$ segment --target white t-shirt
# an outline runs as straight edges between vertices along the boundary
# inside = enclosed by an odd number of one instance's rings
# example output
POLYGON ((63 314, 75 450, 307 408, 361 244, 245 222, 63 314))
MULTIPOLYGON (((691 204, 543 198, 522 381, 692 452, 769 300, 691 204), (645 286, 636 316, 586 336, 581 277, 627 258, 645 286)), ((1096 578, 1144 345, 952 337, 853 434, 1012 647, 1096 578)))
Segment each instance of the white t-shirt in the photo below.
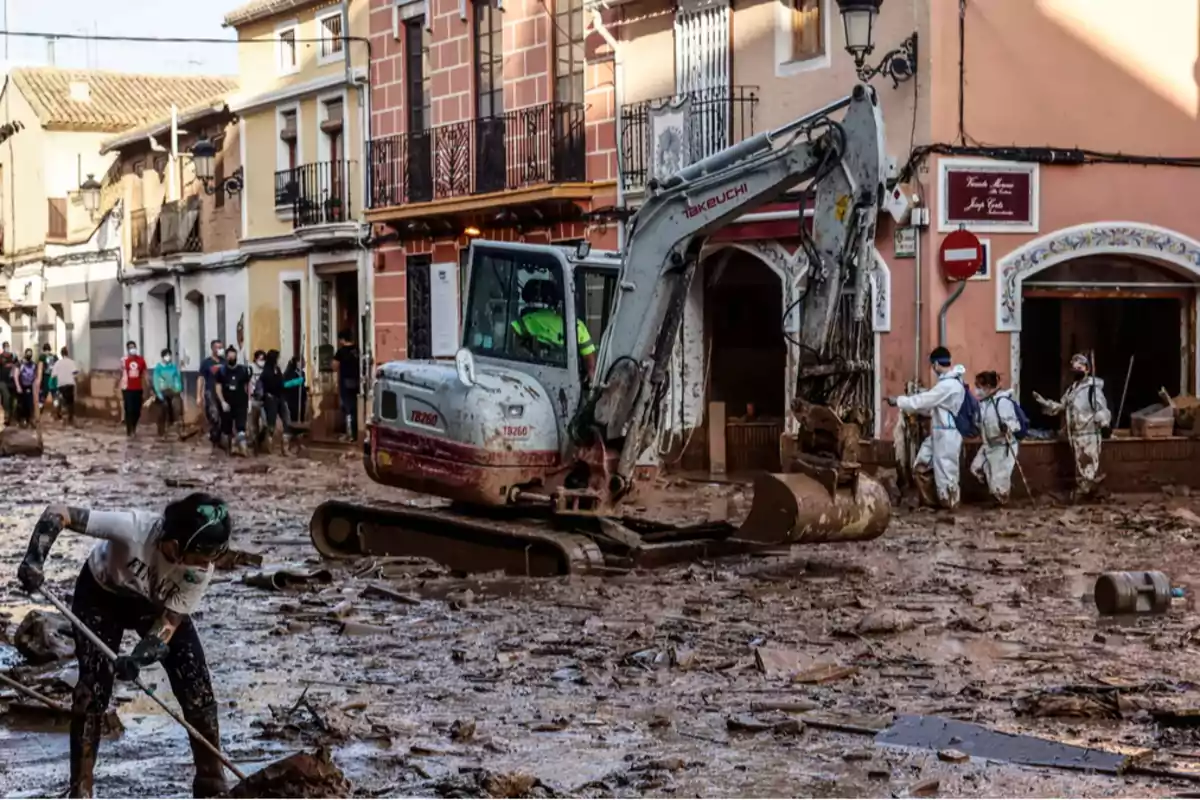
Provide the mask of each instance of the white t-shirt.
POLYGON ((187 615, 195 611, 212 578, 213 567, 198 568, 170 562, 160 552, 157 545, 162 535, 163 517, 157 513, 134 510, 115 512, 91 511, 86 534, 105 540, 96 545, 89 556, 88 563, 94 577, 103 587, 115 593, 141 597, 168 610, 187 615))
POLYGON ((69 358, 63 357, 56 362, 51 369, 51 375, 57 382, 57 386, 74 386, 76 382, 75 373, 79 370, 76 362, 69 358))

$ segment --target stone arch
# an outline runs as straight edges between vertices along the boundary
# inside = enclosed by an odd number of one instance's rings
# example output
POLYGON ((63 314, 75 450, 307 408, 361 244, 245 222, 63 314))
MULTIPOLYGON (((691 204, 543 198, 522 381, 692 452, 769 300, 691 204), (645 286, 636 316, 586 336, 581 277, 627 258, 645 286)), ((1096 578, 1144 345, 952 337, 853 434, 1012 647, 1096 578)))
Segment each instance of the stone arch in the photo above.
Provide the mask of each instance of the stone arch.
POLYGON ((1018 248, 1000 260, 997 270, 996 291, 996 330, 1010 334, 1010 373, 1014 392, 1019 396, 1021 313, 1024 280, 1056 264, 1089 255, 1117 254, 1145 258, 1175 269, 1200 281, 1200 242, 1181 233, 1150 224, 1130 221, 1110 221, 1089 223, 1061 229, 1034 240, 1018 248))

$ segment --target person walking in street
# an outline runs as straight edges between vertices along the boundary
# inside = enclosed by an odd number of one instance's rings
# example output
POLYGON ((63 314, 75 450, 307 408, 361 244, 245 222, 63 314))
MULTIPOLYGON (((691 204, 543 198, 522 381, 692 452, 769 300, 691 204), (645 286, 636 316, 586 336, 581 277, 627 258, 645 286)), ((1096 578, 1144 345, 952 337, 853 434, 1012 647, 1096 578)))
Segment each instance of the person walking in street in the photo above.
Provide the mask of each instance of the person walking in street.
POLYGON ((147 370, 146 362, 140 354, 136 343, 130 340, 127 344, 127 354, 121 361, 123 406, 125 424, 128 437, 134 437, 140 419, 144 398, 144 382, 147 370))
POLYGON ((17 390, 17 421, 21 427, 36 427, 36 392, 38 384, 39 366, 34 359, 33 349, 26 349, 22 360, 14 370, 14 380, 17 390))
POLYGON ((16 386, 13 378, 17 360, 9 342, 3 342, 0 352, 0 402, 4 415, 5 426, 15 424, 16 386))
MULTIPOLYGON (((130 654, 111 662, 92 641, 76 630, 75 638, 78 673, 74 688, 70 738, 70 797, 92 797, 94 786, 94 768, 100 744, 102 721, 111 701, 115 679, 135 681, 142 670, 160 661, 185 719, 208 741, 220 747, 219 714, 204 650, 191 616, 196 612, 213 576, 215 562, 228 548, 233 524, 226 504, 219 498, 198 492, 167 505, 162 515, 147 510, 105 511, 50 505, 37 522, 16 576, 22 588, 31 594, 43 587, 45 561, 59 534, 66 529, 101 540, 93 548, 75 583, 71 611, 113 651, 119 651, 125 630, 135 630, 141 638, 130 654)), ((221 760, 195 740, 190 740, 194 763, 193 796, 209 798, 227 791, 221 760)))
POLYGON ((888 398, 888 403, 904 412, 931 417, 931 434, 922 442, 913 465, 915 478, 924 501, 952 510, 958 507, 960 496, 959 467, 963 436, 955 419, 963 406, 967 390, 962 378, 966 371, 963 365, 951 366, 950 350, 939 346, 930 353, 930 363, 936 382, 929 390, 913 395, 888 398), (931 472, 936 491, 936 500, 929 490, 929 479, 931 472))
POLYGON ((65 412, 68 424, 72 426, 76 425, 75 418, 75 400, 76 382, 79 369, 75 361, 69 357, 68 347, 63 347, 60 354, 61 355, 52 368, 52 378, 59 392, 60 408, 60 415, 65 412))
POLYGON ((216 393, 222 409, 224 422, 223 433, 228 439, 231 453, 236 453, 243 456, 248 455, 246 428, 249 399, 249 384, 251 377, 250 371, 245 366, 238 363, 238 352, 236 347, 230 345, 226 350, 226 360, 218 375, 216 386, 216 393))
POLYGON ((253 443, 256 449, 262 438, 261 433, 264 427, 261 378, 265 364, 266 353, 262 350, 256 350, 248 367, 250 372, 249 393, 249 408, 247 418, 247 433, 249 441, 253 443))
POLYGON ((280 353, 276 350, 270 350, 265 355, 258 385, 262 409, 263 423, 258 433, 256 449, 262 450, 265 446, 266 452, 270 452, 273 438, 275 434, 277 420, 281 420, 285 437, 290 427, 290 422, 287 406, 284 400, 284 384, 283 373, 278 363, 280 353))
POLYGON ((1099 473, 1103 430, 1111 425, 1112 419, 1103 390, 1104 381, 1091 375, 1092 365, 1090 359, 1082 354, 1075 354, 1069 363, 1075 379, 1058 402, 1048 400, 1036 392, 1032 393, 1046 414, 1054 416, 1066 412, 1065 430, 1074 454, 1076 481, 1072 499, 1081 500, 1091 496, 1105 476, 1099 473))
POLYGON ((332 366, 336 377, 340 409, 345 421, 345 434, 343 441, 356 442, 358 438, 358 399, 360 384, 360 360, 359 351, 348 331, 341 331, 339 335, 339 348, 335 353, 332 366))
POLYGON ((199 376, 196 400, 197 408, 203 409, 208 428, 209 439, 214 451, 220 448, 223 424, 221 405, 216 393, 217 378, 223 364, 222 343, 219 339, 214 339, 210 344, 210 355, 201 361, 199 368, 199 376))
POLYGON ((970 466, 971 473, 987 486, 994 499, 1002 505, 1008 502, 1011 490, 1012 473, 1019 454, 1019 438, 1023 436, 1028 426, 1022 422, 1023 413, 1009 390, 1000 388, 999 376, 994 370, 978 373, 975 379, 976 393, 980 403, 979 430, 982 442, 970 466))
POLYGON ((283 394, 286 417, 283 438, 283 450, 287 451, 296 432, 305 425, 307 409, 307 396, 305 362, 303 356, 297 355, 289 360, 283 376, 283 394))
POLYGON ((179 429, 183 421, 183 403, 182 399, 183 385, 182 375, 173 360, 170 348, 162 350, 160 363, 155 366, 152 377, 152 387, 159 411, 157 423, 158 436, 166 438, 168 427, 179 429))
POLYGON ((48 343, 43 343, 38 361, 39 365, 38 382, 39 387, 38 406, 41 413, 46 413, 47 402, 52 406, 57 398, 57 388, 53 380, 52 369, 57 359, 53 351, 52 346, 48 343))

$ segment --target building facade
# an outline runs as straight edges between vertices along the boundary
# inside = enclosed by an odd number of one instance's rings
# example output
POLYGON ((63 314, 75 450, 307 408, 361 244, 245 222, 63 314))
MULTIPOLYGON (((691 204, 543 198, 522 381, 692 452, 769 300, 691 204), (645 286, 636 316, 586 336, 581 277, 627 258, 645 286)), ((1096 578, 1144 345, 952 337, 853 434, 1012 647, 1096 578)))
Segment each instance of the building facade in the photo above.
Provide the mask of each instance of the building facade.
POLYGON ((102 152, 116 155, 102 188, 104 199, 120 210, 122 222, 124 340, 137 342, 148 363, 155 363, 163 349, 171 349, 190 389, 194 386, 200 361, 208 355, 211 340, 238 345, 243 340, 249 290, 245 256, 239 248, 241 226, 240 147, 237 127, 223 97, 177 111, 174 118, 161 119, 105 141, 102 152), (198 140, 215 145, 214 174, 208 182, 197 178, 195 160, 188 155, 198 140))
MULTIPOLYGON (((117 369, 123 351, 122 244, 127 208, 111 193, 95 208, 89 208, 82 187, 91 177, 100 182, 108 174, 115 156, 102 150, 103 141, 120 131, 168 113, 173 103, 190 104, 230 88, 228 79, 152 76, 51 68, 14 69, 5 85, 3 107, 6 122, 22 127, 0 147, 0 207, 4 233, 3 260, 9 304, 0 313, 8 329, 3 334, 17 349, 49 343, 56 350, 68 345, 85 374, 117 369)), ((81 395, 87 396, 91 387, 87 376, 81 385, 81 395)))
POLYGON ((331 361, 341 332, 360 345, 364 371, 369 370, 372 312, 369 229, 362 221, 365 207, 364 143, 370 123, 367 83, 367 0, 345 0, 339 3, 301 0, 256 0, 226 15, 226 25, 237 29, 242 87, 229 106, 238 117, 241 162, 245 169, 240 250, 247 256, 247 302, 244 340, 246 349, 278 349, 285 360, 301 354, 307 361, 313 411, 312 432, 319 439, 340 434, 345 419, 335 411, 338 401, 331 361))
POLYGON ((374 321, 375 351, 378 360, 452 355, 456 345, 463 264, 471 238, 573 243, 588 240, 598 247, 614 248, 618 242, 617 226, 594 213, 617 204, 615 65, 612 48, 581 0, 562 0, 552 6, 535 0, 419 0, 412 2, 370 0, 372 106, 367 219, 373 224, 376 242, 374 321))

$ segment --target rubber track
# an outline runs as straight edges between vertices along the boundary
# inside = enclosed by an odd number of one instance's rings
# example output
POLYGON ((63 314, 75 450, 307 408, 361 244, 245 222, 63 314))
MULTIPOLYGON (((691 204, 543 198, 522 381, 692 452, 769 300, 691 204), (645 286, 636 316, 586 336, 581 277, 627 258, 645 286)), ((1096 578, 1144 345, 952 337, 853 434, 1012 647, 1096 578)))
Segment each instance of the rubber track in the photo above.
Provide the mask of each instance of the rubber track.
POLYGON ((554 530, 548 524, 527 520, 516 521, 494 520, 458 512, 450 508, 425 509, 399 505, 367 506, 329 500, 314 511, 310 526, 310 535, 318 551, 327 558, 340 559, 368 556, 399 556, 428 558, 458 572, 475 573, 502 570, 511 575, 538 577, 606 572, 605 558, 596 543, 586 536, 554 530))

